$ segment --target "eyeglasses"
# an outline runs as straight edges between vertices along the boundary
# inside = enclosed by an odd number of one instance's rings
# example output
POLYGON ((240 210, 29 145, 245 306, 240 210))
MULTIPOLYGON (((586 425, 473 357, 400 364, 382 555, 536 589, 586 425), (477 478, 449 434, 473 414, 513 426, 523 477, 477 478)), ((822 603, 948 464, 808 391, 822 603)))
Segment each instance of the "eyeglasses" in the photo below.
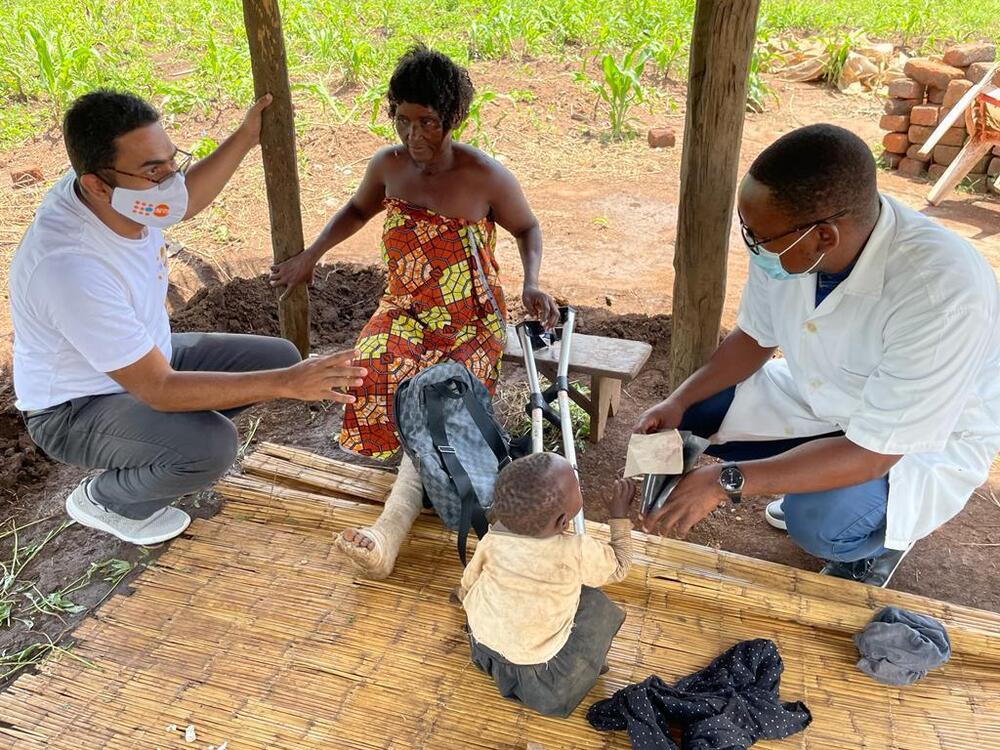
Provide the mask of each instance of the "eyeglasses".
POLYGON ((746 224, 741 214, 737 211, 741 229, 742 237, 749 251, 756 255, 760 254, 761 246, 782 238, 794 233, 809 229, 823 223, 829 222, 848 214, 850 209, 844 209, 836 213, 827 217, 800 224, 782 233, 763 239, 757 239, 750 228, 746 224))
POLYGON ((185 175, 193 162, 193 154, 177 148, 171 158, 166 162, 156 164, 150 167, 146 174, 137 174, 120 170, 113 167, 105 167, 107 170, 148 181, 158 185, 177 173, 185 175), (178 163, 178 156, 182 157, 178 163))

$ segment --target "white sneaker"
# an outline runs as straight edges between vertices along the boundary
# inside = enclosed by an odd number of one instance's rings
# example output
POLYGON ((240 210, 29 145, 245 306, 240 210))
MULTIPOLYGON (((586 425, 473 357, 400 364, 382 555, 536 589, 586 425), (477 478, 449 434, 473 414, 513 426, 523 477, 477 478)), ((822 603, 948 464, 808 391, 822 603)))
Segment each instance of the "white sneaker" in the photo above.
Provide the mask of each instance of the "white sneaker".
POLYGON ((767 505, 764 513, 765 519, 769 525, 780 530, 787 531, 787 526, 782 505, 785 497, 771 502, 767 505))
POLYGON ((180 509, 168 506, 158 511, 148 518, 136 520, 127 518, 107 510, 92 500, 87 489, 90 479, 83 482, 71 492, 66 501, 66 511, 72 519, 84 526, 111 534, 124 541, 139 545, 152 545, 166 541, 180 535, 192 521, 189 515, 180 509))

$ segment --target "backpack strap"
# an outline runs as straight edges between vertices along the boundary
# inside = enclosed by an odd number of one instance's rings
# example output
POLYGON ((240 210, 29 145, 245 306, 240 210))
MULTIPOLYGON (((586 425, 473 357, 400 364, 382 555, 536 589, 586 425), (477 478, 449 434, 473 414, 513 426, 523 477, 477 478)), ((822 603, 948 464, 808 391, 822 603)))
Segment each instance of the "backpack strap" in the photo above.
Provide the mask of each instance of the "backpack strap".
POLYGON ((498 471, 506 467, 512 460, 507 442, 497 425, 495 420, 491 418, 473 392, 460 381, 452 381, 459 385, 459 391, 467 410, 498 461, 498 471))
POLYGON ((447 434, 443 404, 445 399, 455 399, 459 397, 448 385, 456 381, 447 382, 425 386, 424 394, 427 410, 427 426, 435 447, 441 458, 445 469, 461 500, 461 510, 458 531, 458 554, 463 566, 466 566, 466 551, 468 531, 472 527, 479 538, 483 538, 489 530, 486 516, 470 478, 458 458, 455 449, 450 444, 447 434))

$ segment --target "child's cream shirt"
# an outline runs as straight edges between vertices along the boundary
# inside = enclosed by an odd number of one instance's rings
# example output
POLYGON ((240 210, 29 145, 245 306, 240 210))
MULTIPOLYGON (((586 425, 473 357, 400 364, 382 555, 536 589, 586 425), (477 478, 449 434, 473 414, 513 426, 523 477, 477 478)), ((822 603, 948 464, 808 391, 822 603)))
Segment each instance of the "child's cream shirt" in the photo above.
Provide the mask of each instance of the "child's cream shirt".
POLYGON ((516 664, 538 664, 547 662, 559 652, 568 640, 579 604, 581 585, 596 587, 623 580, 631 564, 631 520, 611 519, 611 545, 587 535, 564 534, 542 538, 529 537, 494 528, 478 543, 475 553, 463 575, 459 592, 472 634, 478 642, 516 664))

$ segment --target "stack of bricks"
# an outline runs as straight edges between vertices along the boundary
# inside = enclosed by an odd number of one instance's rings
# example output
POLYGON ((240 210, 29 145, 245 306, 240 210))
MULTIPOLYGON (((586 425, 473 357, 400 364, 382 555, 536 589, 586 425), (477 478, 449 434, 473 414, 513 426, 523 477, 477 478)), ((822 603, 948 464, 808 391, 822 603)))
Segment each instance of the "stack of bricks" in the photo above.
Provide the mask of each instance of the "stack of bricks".
MULTIPOLYGON (((912 58, 904 65, 904 76, 887 84, 889 97, 879 126, 887 132, 883 139, 884 152, 881 160, 888 167, 910 177, 926 177, 936 181, 957 156, 968 135, 964 116, 959 118, 940 140, 928 156, 922 156, 918 153, 938 124, 972 86, 982 80, 993 64, 996 54, 996 46, 986 43, 970 43, 949 48, 941 58, 912 58)), ((1000 172, 1000 146, 972 168, 967 183, 974 189, 986 191, 988 179, 991 184, 1000 172)))

